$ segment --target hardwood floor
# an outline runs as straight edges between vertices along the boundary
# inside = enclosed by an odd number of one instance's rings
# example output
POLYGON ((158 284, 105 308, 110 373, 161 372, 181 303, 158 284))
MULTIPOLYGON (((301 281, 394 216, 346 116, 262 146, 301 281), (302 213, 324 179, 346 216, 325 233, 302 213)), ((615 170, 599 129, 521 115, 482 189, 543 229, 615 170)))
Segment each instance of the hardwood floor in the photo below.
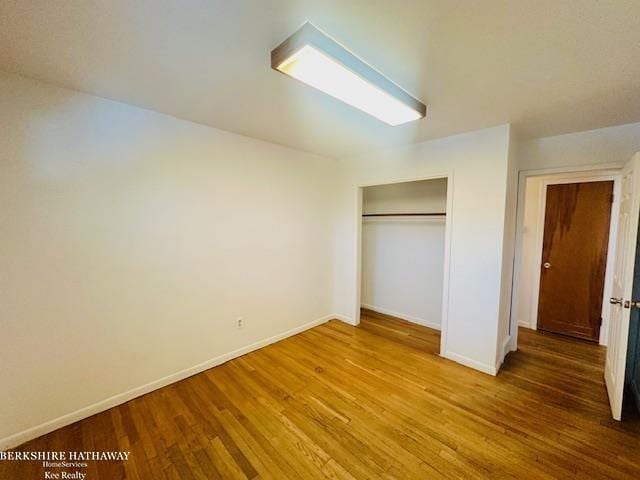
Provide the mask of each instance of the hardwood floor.
MULTIPOLYGON (((439 332, 370 312, 363 315, 361 327, 355 328, 335 320, 29 442, 16 450, 123 450, 131 452, 128 462, 89 462, 86 480, 151 479, 273 478, 277 479, 372 478, 427 479, 450 478, 516 478, 520 479, 567 478, 640 478, 640 422, 634 417, 623 423, 611 421, 602 376, 603 348, 580 341, 526 330, 520 332, 520 350, 510 355, 497 379, 438 357, 439 332)), ((38 462, 0 462, 0 476, 4 479, 43 479, 43 469, 38 462)))

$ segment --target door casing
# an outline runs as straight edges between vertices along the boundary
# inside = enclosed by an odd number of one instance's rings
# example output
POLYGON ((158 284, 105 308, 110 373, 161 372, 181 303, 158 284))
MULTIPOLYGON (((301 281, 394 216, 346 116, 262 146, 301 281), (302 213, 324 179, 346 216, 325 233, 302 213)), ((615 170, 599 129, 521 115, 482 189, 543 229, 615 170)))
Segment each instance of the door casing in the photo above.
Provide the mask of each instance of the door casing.
MULTIPOLYGON (((606 345, 608 340, 609 311, 608 306, 608 299, 611 293, 613 278, 613 260, 615 256, 615 250, 617 237, 618 217, 620 201, 620 189, 621 173, 607 173, 588 175, 590 176, 570 175, 560 178, 552 178, 543 180, 539 204, 538 228, 536 234, 536 252, 535 257, 538 265, 542 265, 543 247, 544 221, 546 210, 547 185, 593 182, 610 180, 614 182, 614 200, 612 204, 611 217, 609 229, 608 253, 605 271, 605 280, 603 293, 602 322, 599 341, 600 345, 606 345)), ((537 326, 541 273, 540 269, 535 269, 532 287, 531 318, 536 320, 531 326, 537 326)))

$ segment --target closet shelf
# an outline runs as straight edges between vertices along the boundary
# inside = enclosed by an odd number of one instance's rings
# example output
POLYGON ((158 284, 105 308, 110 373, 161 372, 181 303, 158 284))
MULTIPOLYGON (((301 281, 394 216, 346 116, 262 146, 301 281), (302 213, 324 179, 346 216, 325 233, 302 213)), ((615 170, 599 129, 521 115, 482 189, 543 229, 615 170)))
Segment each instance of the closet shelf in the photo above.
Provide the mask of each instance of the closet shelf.
POLYGON ((400 216, 446 216, 446 213, 373 213, 371 214, 363 214, 362 217, 379 217, 400 216))

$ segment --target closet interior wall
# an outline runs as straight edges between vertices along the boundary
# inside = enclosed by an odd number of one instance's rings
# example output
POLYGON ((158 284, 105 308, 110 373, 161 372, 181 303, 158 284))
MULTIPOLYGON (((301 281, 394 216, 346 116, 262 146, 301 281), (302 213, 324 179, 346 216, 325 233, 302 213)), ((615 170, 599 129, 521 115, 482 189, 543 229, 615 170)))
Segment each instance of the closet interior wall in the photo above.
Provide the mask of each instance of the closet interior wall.
POLYGON ((366 187, 363 191, 362 266, 361 307, 402 318, 412 322, 439 329, 441 325, 445 237, 447 181, 445 178, 366 187))

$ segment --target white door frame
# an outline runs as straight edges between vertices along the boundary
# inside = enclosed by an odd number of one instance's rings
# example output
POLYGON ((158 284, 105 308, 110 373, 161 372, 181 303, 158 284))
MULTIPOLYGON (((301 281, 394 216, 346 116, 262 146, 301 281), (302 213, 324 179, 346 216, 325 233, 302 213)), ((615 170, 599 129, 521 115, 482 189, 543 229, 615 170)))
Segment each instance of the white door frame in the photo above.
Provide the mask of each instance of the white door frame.
MULTIPOLYGON (((582 177, 573 175, 569 177, 543 179, 540 197, 540 206, 536 244, 536 253, 535 257, 538 264, 542 263, 543 248, 544 226, 546 211, 546 199, 547 187, 551 185, 605 181, 614 181, 613 191, 614 199, 611 210, 607 255, 601 313, 602 323, 600 330, 599 345, 607 345, 609 318, 609 305, 607 300, 610 296, 613 281, 612 272, 618 226, 618 215, 620 204, 620 190, 621 174, 604 174, 582 177)), ((532 293, 531 315, 532 325, 537 330, 537 323, 539 304, 539 293, 541 278, 541 269, 535 269, 532 293)))
MULTIPOLYGON (((600 331, 600 343, 604 345, 607 340, 609 311, 604 307, 608 306, 607 300, 612 286, 612 273, 618 217, 620 190, 621 170, 624 164, 617 163, 560 168, 526 170, 519 172, 516 230, 515 267, 512 287, 514 292, 511 308, 511 350, 517 350, 518 318, 520 273, 522 269, 522 253, 524 229, 524 220, 526 181, 529 177, 549 177, 543 184, 539 198, 539 209, 538 228, 536 234, 536 261, 541 263, 547 185, 561 183, 577 183, 585 181, 599 181, 614 180, 614 202, 612 207, 607 262, 605 273, 605 286, 603 294, 603 324, 600 331)), ((536 328, 538 307, 540 279, 540 272, 537 268, 534 272, 530 317, 532 327, 536 328)))
POLYGON ((453 170, 444 173, 428 176, 397 179, 376 183, 359 185, 357 189, 356 208, 356 247, 356 282, 353 317, 355 326, 360 323, 362 264, 362 231, 363 189, 367 187, 430 180, 447 179, 447 192, 445 226, 445 241, 443 287, 441 329, 441 352, 446 352, 448 320, 449 300, 450 261, 451 251, 451 230, 453 215, 453 170))

